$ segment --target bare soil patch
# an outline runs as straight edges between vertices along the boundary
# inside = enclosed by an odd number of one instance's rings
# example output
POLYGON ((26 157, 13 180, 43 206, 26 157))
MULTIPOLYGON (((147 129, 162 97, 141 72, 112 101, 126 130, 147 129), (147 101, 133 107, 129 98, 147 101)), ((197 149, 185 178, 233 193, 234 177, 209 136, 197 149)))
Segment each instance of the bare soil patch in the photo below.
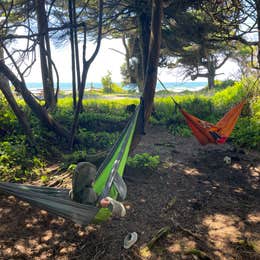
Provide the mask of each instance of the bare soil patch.
MULTIPOLYGON (((162 162, 158 170, 154 172, 126 171, 126 180, 128 188, 128 197, 124 203, 127 209, 127 216, 122 219, 112 219, 100 225, 91 225, 83 227, 74 224, 68 220, 53 216, 47 213, 11 196, 0 195, 0 259, 260 259, 260 196, 259 189, 260 179, 260 157, 257 153, 236 149, 230 144, 216 146, 212 145, 204 147, 200 146, 193 137, 188 138, 174 137, 161 127, 157 126, 149 128, 146 134, 134 152, 138 153, 147 152, 154 155, 159 155, 162 162), (127 250, 123 248, 123 241, 128 232, 138 232, 138 241, 133 247, 127 250), (168 232, 164 234, 149 247, 147 245, 160 229, 166 227, 168 232), (231 164, 225 164, 223 160, 225 156, 231 157, 231 164)), ((65 175, 66 179, 63 185, 68 187, 70 183, 70 176, 65 175)))

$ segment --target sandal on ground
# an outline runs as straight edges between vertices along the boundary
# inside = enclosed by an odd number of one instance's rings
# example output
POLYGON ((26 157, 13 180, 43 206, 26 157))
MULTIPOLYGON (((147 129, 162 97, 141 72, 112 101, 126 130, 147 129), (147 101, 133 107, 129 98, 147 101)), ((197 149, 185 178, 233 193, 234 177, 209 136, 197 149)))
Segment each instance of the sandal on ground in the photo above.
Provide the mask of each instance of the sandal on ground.
POLYGON ((110 202, 108 206, 109 210, 112 212, 112 216, 120 217, 124 217, 126 214, 126 210, 124 206, 121 202, 115 200, 109 197, 106 197, 106 199, 110 202))
POLYGON ((129 249, 131 246, 135 244, 138 238, 138 236, 136 232, 131 233, 127 234, 127 235, 124 240, 124 247, 125 249, 129 249))

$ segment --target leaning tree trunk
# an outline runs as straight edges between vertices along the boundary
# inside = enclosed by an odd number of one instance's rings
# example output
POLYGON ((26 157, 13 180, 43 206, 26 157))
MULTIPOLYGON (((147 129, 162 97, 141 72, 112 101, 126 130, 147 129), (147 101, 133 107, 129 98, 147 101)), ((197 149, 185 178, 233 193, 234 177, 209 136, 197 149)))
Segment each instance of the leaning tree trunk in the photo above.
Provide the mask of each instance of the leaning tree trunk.
POLYGON ((7 101, 17 118, 28 140, 31 145, 34 145, 34 142, 31 128, 28 120, 25 114, 21 109, 17 103, 11 91, 9 84, 4 81, 4 77, 0 74, 0 89, 4 95, 7 101))
POLYGON ((7 79, 12 82, 12 83, 16 89, 22 96, 27 105, 31 108, 32 111, 46 127, 53 131, 58 135, 64 137, 68 140, 69 140, 70 136, 69 132, 59 124, 59 123, 54 120, 50 114, 48 114, 47 110, 38 103, 31 94, 29 90, 25 86, 24 82, 20 81, 15 75, 6 65, 1 59, 0 62, 0 70, 7 79))
POLYGON ((56 102, 54 90, 52 70, 51 57, 49 38, 48 31, 48 23, 45 11, 45 0, 37 0, 36 3, 37 22, 38 26, 39 38, 39 43, 40 55, 41 65, 42 79, 44 92, 44 96, 46 108, 52 109, 56 106, 56 102))
POLYGON ((152 0, 152 9, 151 28, 149 46, 149 53, 147 63, 146 73, 145 77, 144 92, 143 94, 145 110, 145 120, 148 121, 152 111, 155 92, 157 80, 157 76, 159 59, 160 52, 161 38, 161 25, 163 14, 163 5, 162 7, 163 1, 161 0, 152 0))
MULTIPOLYGON (((25 113, 22 110, 17 103, 13 95, 7 78, 3 76, 4 75, 0 73, 0 89, 5 97, 7 101, 17 118, 20 124, 23 129, 24 133, 25 133, 30 144, 34 145, 34 142, 32 133, 30 125, 25 113)), ((0 50, 0 59, 3 59, 3 51, 1 47, 0 50)))

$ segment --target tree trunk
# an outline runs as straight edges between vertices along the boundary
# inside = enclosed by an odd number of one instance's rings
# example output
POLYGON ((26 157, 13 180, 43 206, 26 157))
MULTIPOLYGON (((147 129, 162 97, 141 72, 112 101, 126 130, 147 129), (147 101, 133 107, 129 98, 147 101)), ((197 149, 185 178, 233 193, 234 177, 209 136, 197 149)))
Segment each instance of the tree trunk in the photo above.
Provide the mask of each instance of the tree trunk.
MULTIPOLYGON (((28 140, 31 145, 34 145, 34 142, 32 133, 30 125, 25 113, 22 110, 17 103, 11 91, 11 89, 9 85, 8 79, 1 74, 3 73, 0 73, 0 88, 5 97, 7 101, 17 118, 26 136, 27 136, 28 140)), ((0 50, 0 59, 3 59, 3 51, 1 47, 0 50)))
POLYGON ((145 121, 148 121, 152 111, 156 85, 157 81, 157 75, 159 59, 160 52, 161 38, 161 25, 163 14, 162 0, 152 0, 152 10, 151 27, 149 47, 149 53, 147 62, 147 66, 145 78, 144 91, 143 96, 144 100, 145 114, 145 121))
POLYGON ((136 70, 135 71, 135 75, 138 87, 139 92, 142 93, 143 93, 144 89, 144 80, 143 71, 142 56, 142 52, 140 48, 139 40, 137 37, 135 47, 134 46, 135 50, 134 52, 136 57, 138 61, 136 70))
POLYGON ((216 61, 214 56, 213 55, 209 55, 208 58, 208 67, 207 65, 208 73, 208 87, 209 89, 213 89, 214 87, 214 81, 216 74, 216 61))
POLYGON ((56 102, 53 83, 53 79, 51 59, 50 45, 49 41, 48 30, 48 23, 45 11, 45 0, 37 0, 36 3, 37 22, 38 26, 39 38, 39 43, 40 55, 41 65, 42 79, 44 92, 44 96, 46 108, 52 109, 56 106, 56 102))
POLYGON ((140 46, 139 41, 140 43, 139 38, 135 35, 130 35, 130 37, 127 45, 123 39, 123 43, 125 47, 126 53, 127 70, 129 75, 129 82, 132 83, 137 84, 138 88, 138 90, 141 94, 143 92, 144 82, 143 75, 143 71, 142 58, 140 46), (130 66, 129 59, 136 57, 136 61, 130 66))
POLYGON ((0 74, 0 88, 5 97, 7 101, 17 118, 28 140, 31 145, 34 145, 34 142, 31 128, 28 120, 25 114, 21 109, 17 103, 11 91, 9 84, 4 81, 4 77, 0 74))
POLYGON ((74 28, 73 11, 72 0, 68 0, 69 11, 70 25, 70 38, 71 54, 72 72, 72 89, 73 103, 73 107, 74 111, 76 109, 77 97, 76 80, 75 62, 75 49, 74 32, 73 34, 74 28))
MULTIPOLYGON (((144 86, 145 81, 146 71, 148 63, 149 49, 150 29, 150 25, 151 19, 149 15, 143 10, 142 13, 139 14, 138 19, 139 38, 140 40, 139 41, 141 53, 141 61, 142 67, 141 65, 142 71, 142 82, 144 86)), ((143 90, 143 86, 142 87, 143 90)))
POLYGON ((73 24, 74 42, 75 57, 76 71, 78 93, 80 91, 81 77, 80 67, 79 54, 78 42, 77 27, 77 23, 76 6, 76 1, 74 0, 72 0, 72 16, 73 24))
MULTIPOLYGON (((73 146, 74 140, 77 130, 79 118, 80 111, 82 110, 82 103, 84 95, 86 81, 88 72, 91 65, 99 51, 101 42, 102 34, 102 28, 103 8, 103 0, 99 0, 98 3, 99 7, 98 24, 98 30, 97 41, 95 50, 92 55, 87 61, 85 56, 86 52, 86 27, 84 27, 84 33, 83 54, 83 64, 82 75, 79 87, 78 96, 78 100, 76 108, 74 115, 73 123, 70 136, 70 148, 74 147, 73 146)), ((76 25, 76 20, 75 23, 76 25)))
POLYGON ((52 116, 48 114, 47 110, 43 107, 33 98, 31 94, 26 87, 24 83, 20 81, 10 69, 6 66, 2 60, 0 60, 0 70, 9 81, 11 81, 14 86, 19 93, 20 93, 27 104, 31 109, 33 113, 37 116, 44 125, 51 130, 52 130, 58 135, 64 137, 68 140, 69 140, 70 136, 69 132, 53 119, 52 116))
POLYGON ((257 56, 258 64, 259 69, 260 67, 260 0, 257 0, 255 1, 256 5, 257 20, 258 36, 258 42, 257 46, 258 50, 257 56))
POLYGON ((129 82, 132 83, 133 79, 132 74, 130 67, 130 62, 129 64, 130 56, 130 50, 129 52, 130 45, 128 48, 128 45, 126 41, 126 35, 127 34, 123 33, 122 38, 122 42, 126 52, 125 56, 126 60, 127 73, 129 78, 129 82))
POLYGON ((214 82, 215 74, 209 73, 208 76, 208 87, 209 89, 213 89, 214 87, 214 82))

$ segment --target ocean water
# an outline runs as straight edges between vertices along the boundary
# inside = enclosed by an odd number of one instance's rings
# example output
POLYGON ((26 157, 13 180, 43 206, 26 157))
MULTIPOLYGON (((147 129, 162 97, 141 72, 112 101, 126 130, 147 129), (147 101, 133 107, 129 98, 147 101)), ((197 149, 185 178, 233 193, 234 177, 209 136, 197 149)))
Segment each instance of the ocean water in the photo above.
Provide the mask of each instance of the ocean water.
MULTIPOLYGON (((192 91, 197 91, 207 86, 207 82, 162 82, 169 91, 180 92, 187 90, 192 91)), ((42 83, 38 82, 28 82, 27 85, 28 88, 33 91, 34 90, 38 90, 42 89, 42 83)), ((60 90, 67 91, 71 91, 72 89, 72 84, 69 82, 61 82, 60 85, 60 90)), ((87 89, 93 88, 96 89, 101 89, 103 85, 99 82, 93 82, 85 84, 87 89)), ((164 89, 160 83, 157 83, 156 90, 157 91, 164 90, 164 89)), ((125 86, 122 88, 129 89, 129 86, 125 86)), ((120 83, 117 84, 121 85, 120 83)))

